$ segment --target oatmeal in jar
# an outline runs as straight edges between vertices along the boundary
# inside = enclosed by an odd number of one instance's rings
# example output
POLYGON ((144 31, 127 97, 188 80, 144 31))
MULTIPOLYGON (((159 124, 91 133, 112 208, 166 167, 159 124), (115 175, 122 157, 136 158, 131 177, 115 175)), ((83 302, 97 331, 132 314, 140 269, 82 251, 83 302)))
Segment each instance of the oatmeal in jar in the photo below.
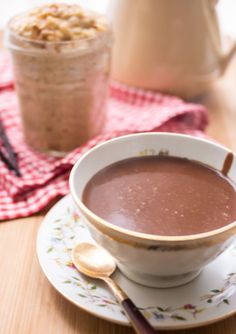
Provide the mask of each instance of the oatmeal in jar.
POLYGON ((15 76, 24 133, 26 142, 32 147, 40 151, 56 154, 62 154, 75 148, 102 131, 103 125, 105 120, 110 68, 110 56, 112 37, 110 28, 104 17, 94 13, 85 11, 79 5, 57 4, 51 4, 42 6, 17 16, 9 22, 7 32, 7 45, 12 53, 15 76))

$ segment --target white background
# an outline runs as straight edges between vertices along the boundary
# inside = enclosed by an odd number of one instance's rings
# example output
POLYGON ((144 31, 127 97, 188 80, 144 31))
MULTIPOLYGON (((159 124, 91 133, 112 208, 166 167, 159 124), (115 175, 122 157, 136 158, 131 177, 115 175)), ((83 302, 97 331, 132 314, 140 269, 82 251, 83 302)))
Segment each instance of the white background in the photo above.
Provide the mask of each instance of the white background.
MULTIPOLYGON (((10 17, 31 7, 34 6, 50 2, 46 0, 0 0, 0 29, 3 28, 6 23, 10 17)), ((236 0, 219 0, 219 4, 217 6, 218 13, 219 15, 219 19, 222 31, 235 37, 236 39, 236 0)), ((102 13, 105 13, 109 3, 112 3, 112 0, 55 0, 55 2, 69 2, 78 3, 84 6, 102 13)))

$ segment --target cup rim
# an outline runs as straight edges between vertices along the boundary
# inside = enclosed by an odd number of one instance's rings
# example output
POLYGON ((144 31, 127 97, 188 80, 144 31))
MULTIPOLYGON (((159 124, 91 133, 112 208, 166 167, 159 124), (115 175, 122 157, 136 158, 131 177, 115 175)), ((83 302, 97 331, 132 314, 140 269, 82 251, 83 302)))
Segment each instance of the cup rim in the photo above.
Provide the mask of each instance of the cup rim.
POLYGON ((74 184, 75 174, 77 169, 82 161, 86 159, 86 157, 102 147, 121 140, 132 137, 152 136, 175 137, 188 138, 193 140, 198 141, 215 146, 235 155, 234 153, 223 145, 217 143, 206 139, 184 134, 163 132, 159 133, 151 132, 144 133, 130 134, 123 136, 117 137, 97 145, 88 151, 80 157, 74 165, 70 173, 69 180, 69 184, 70 192, 74 200, 80 209, 89 217, 96 221, 101 225, 108 229, 130 237, 134 237, 140 240, 152 241, 169 242, 180 242, 193 241, 210 238, 223 233, 232 229, 236 226, 236 221, 235 221, 220 228, 209 231, 196 234, 175 236, 167 236, 151 234, 140 232, 133 231, 125 228, 119 227, 98 216, 89 209, 86 206, 78 196, 77 196, 74 184))

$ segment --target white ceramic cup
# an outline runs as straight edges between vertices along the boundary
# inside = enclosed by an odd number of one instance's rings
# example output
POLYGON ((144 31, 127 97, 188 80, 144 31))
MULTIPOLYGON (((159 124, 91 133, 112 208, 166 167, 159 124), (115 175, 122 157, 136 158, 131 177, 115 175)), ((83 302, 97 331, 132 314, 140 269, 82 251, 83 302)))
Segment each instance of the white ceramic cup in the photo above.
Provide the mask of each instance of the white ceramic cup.
POLYGON ((168 287, 181 285, 195 278, 205 266, 223 252, 234 240, 236 232, 236 221, 221 228, 208 232, 193 235, 177 236, 160 236, 141 233, 121 228, 106 221, 92 213, 82 202, 83 191, 88 181, 99 171, 110 164, 125 159, 145 155, 156 155, 163 151, 172 156, 183 157, 203 163, 221 171, 227 157, 231 156, 233 160, 228 172, 228 177, 236 183, 236 157, 226 148, 216 143, 186 135, 163 133, 144 133, 125 136, 111 140, 95 147, 82 156, 72 169, 70 177, 70 190, 79 212, 89 229, 91 234, 95 241, 110 252, 116 260, 119 268, 127 277, 141 284, 154 287, 168 287))

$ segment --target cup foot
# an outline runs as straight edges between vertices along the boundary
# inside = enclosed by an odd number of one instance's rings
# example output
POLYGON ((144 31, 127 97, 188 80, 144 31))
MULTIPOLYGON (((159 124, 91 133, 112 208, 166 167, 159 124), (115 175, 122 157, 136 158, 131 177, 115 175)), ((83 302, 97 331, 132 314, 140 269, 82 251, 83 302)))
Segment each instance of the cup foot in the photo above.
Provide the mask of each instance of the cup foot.
POLYGON ((194 279, 200 274, 201 270, 199 270, 180 275, 172 276, 160 276, 144 274, 133 271, 130 270, 125 267, 121 266, 123 265, 118 264, 118 266, 122 273, 129 279, 135 282, 145 286, 151 287, 162 288, 166 288, 175 287, 186 284, 194 279))

